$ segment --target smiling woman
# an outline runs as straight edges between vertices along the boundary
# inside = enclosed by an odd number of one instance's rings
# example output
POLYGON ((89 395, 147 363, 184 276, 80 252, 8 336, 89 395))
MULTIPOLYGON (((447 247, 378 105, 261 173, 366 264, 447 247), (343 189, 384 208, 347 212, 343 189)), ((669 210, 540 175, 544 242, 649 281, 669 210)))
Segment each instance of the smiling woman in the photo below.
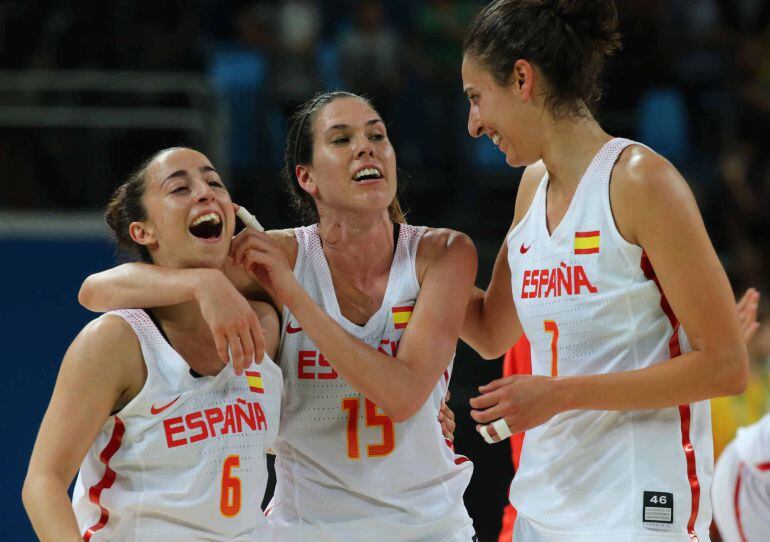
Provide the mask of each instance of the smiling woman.
POLYGON ((469 102, 468 131, 472 137, 491 137, 512 167, 527 166, 518 189, 511 227, 501 246, 487 292, 476 290, 468 306, 462 337, 484 357, 495 358, 507 351, 524 332, 531 345, 532 374, 508 376, 481 388, 482 395, 470 400, 478 430, 495 441, 526 430, 520 462, 508 495, 518 514, 513 535, 516 542, 619 542, 664 540, 707 541, 711 516, 709 493, 713 464, 708 398, 741 392, 746 382, 747 356, 729 283, 705 231, 695 200, 683 178, 667 160, 641 144, 607 135, 590 111, 599 95, 599 76, 605 58, 619 47, 616 10, 613 0, 495 0, 482 9, 467 29, 461 75, 469 102))
MULTIPOLYGON (((35 445, 23 491, 24 504, 41 541, 117 541, 162 539, 174 542, 193 540, 272 540, 265 518, 258 513, 267 483, 266 453, 277 433, 282 382, 280 371, 267 355, 241 377, 219 359, 213 339, 200 312, 191 303, 149 310, 125 310, 109 313, 90 323, 72 343, 63 361, 59 377, 35 445), (71 504, 66 492, 79 465, 80 469, 71 504)), ((189 148, 165 149, 144 163, 114 194, 104 215, 121 247, 138 252, 145 261, 173 269, 195 268, 221 274, 236 223, 230 195, 207 157, 189 148)), ((261 321, 267 353, 274 356, 278 340, 278 317, 270 305, 256 302, 250 305, 250 318, 261 321)))
MULTIPOLYGON (((407 225, 396 197, 398 187, 396 154, 381 116, 368 101, 354 94, 336 92, 319 95, 302 107, 292 121, 287 141, 284 174, 298 211, 311 225, 290 230, 261 232, 248 228, 236 235, 231 252, 234 264, 224 271, 239 291, 253 297, 268 292, 283 312, 279 360, 285 384, 281 431, 275 445, 277 486, 269 517, 278 539, 347 541, 387 537, 390 541, 470 542, 475 532, 462 500, 473 469, 469 459, 455 454, 437 419, 450 379, 457 340, 476 270, 476 252, 468 237, 456 231, 407 225)), ((241 367, 259 347, 260 336, 242 318, 241 297, 223 277, 139 264, 129 264, 87 278, 80 297, 92 309, 196 302, 209 323, 225 361, 229 345, 235 367, 241 367)))

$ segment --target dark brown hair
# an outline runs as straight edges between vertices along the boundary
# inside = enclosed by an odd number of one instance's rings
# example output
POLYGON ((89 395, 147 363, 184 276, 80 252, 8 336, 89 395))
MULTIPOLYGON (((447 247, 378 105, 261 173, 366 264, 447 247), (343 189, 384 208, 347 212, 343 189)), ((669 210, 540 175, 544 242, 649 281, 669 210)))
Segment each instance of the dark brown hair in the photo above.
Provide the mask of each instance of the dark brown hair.
POLYGON ((137 256, 144 262, 151 263, 152 259, 146 246, 136 243, 129 234, 129 227, 132 222, 145 220, 147 216, 142 200, 145 190, 148 169, 158 157, 168 152, 179 149, 182 147, 174 147, 159 151, 143 161, 113 193, 104 211, 104 220, 111 229, 119 250, 137 256))
MULTIPOLYGON (((338 99, 345 98, 354 98, 362 101, 376 111, 369 99, 353 93, 342 91, 329 92, 320 93, 300 106, 291 119, 287 137, 286 148, 284 159, 284 167, 282 172, 292 207, 302 222, 308 224, 318 222, 319 218, 317 207, 313 197, 299 186, 296 176, 296 165, 312 165, 315 122, 319 112, 327 105, 338 99)), ((388 208, 390 218, 393 222, 406 223, 404 214, 396 195, 388 208)))
POLYGON ((617 30, 617 11, 613 0, 495 0, 481 10, 475 17, 467 31, 464 43, 464 53, 489 72, 499 86, 511 85, 514 63, 520 59, 525 59, 537 66, 547 79, 546 103, 557 118, 567 115, 581 116, 587 113, 585 107, 592 109, 601 97, 600 77, 606 58, 621 48, 620 36, 617 30))

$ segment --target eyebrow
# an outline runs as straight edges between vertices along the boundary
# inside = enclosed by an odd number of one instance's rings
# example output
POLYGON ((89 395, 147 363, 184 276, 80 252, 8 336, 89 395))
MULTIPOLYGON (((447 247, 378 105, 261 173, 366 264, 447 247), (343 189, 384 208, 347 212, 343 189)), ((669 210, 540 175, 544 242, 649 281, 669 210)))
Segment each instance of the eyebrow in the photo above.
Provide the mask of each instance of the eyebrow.
MULTIPOLYGON (((346 124, 335 124, 327 129, 326 132, 333 131, 331 130, 346 129, 351 127, 346 124)), ((365 126, 371 126, 381 122, 384 126, 384 122, 379 118, 375 118, 370 120, 366 122, 365 126)))
MULTIPOLYGON (((161 186, 167 181, 173 178, 184 177, 188 175, 188 171, 183 169, 182 170, 178 170, 172 173, 168 176, 162 181, 161 186)), ((219 175, 217 171, 211 166, 206 165, 200 167, 199 170, 202 173, 213 172, 219 175)))

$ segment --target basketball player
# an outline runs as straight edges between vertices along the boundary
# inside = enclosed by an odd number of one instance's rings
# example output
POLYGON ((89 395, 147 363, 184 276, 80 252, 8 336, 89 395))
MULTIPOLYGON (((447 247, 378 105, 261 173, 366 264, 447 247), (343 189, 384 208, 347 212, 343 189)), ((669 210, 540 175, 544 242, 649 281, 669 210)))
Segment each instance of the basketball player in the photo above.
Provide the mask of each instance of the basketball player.
MULTIPOLYGON (((473 466, 465 457, 455 455, 436 421, 447 388, 457 339, 476 270, 475 248, 467 237, 456 232, 406 225, 397 202, 396 156, 381 117, 364 98, 345 92, 322 94, 304 105, 294 119, 288 137, 285 174, 298 206, 313 225, 290 230, 261 233, 249 228, 235 237, 232 254, 235 266, 226 272, 240 291, 254 293, 261 283, 283 309, 279 363, 284 375, 285 391, 280 435, 275 444, 277 485, 269 517, 280 539, 346 541, 469 541, 476 535, 462 500, 473 466)), ((88 278, 80 299, 90 308, 98 310, 118 306, 166 305, 197 299, 214 332, 235 351, 234 364, 259 348, 259 336, 245 324, 230 332, 225 324, 237 307, 225 300, 231 291, 175 270, 131 264, 88 278)))
MULTIPOLYGON (((758 290, 749 287, 736 305, 744 340, 747 345, 755 334, 759 326, 757 319, 759 296, 758 290)), ((505 354, 503 365, 503 376, 532 374, 531 367, 530 345, 525 335, 522 335, 518 341, 505 354)), ((504 508, 498 542, 510 542, 513 534, 513 527, 516 517, 516 511, 509 502, 504 508)), ((519 461, 524 440, 524 433, 517 433, 510 436, 510 441, 514 473, 519 467, 519 461)), ((715 485, 712 489, 712 497, 715 493, 718 474, 719 462, 717 462, 715 477, 715 485)), ((719 516, 716 506, 714 512, 715 516, 719 516)))
POLYGON ((493 439, 526 430, 519 469, 511 485, 510 500, 519 513, 514 528, 515 541, 707 541, 711 514, 709 498, 713 461, 708 398, 742 392, 747 378, 747 357, 729 284, 709 240, 690 190, 670 162, 635 142, 608 136, 592 116, 589 107, 598 95, 598 77, 605 57, 619 47, 616 10, 611 0, 497 0, 484 7, 469 27, 464 46, 463 84, 470 103, 468 130, 473 137, 488 136, 505 155, 509 166, 527 166, 518 191, 512 226, 500 251, 488 290, 472 294, 462 337, 485 357, 500 357, 524 331, 531 344, 532 375, 507 377, 481 387, 482 395, 471 400, 472 416, 493 439))
POLYGON ((728 445, 720 456, 716 464, 712 494, 715 521, 724 542, 759 542, 767 539, 770 519, 770 412, 753 425, 738 430, 736 438, 728 445))
MULTIPOLYGON (((266 452, 278 431, 282 378, 279 368, 266 356, 239 376, 219 359, 210 333, 197 307, 191 303, 150 310, 123 310, 106 314, 87 325, 68 349, 35 445, 23 491, 23 500, 37 535, 44 542, 163 540, 167 542, 273 540, 260 508, 267 482, 266 452), (80 469, 71 504, 66 491, 79 465, 80 469)), ((230 196, 207 157, 191 149, 173 148, 158 153, 117 189, 104 215, 120 245, 135 249, 145 261, 177 269, 194 268, 222 269, 236 223, 230 196)), ((278 318, 269 304, 256 302, 251 305, 261 321, 267 355, 274 356, 278 341, 278 318)))

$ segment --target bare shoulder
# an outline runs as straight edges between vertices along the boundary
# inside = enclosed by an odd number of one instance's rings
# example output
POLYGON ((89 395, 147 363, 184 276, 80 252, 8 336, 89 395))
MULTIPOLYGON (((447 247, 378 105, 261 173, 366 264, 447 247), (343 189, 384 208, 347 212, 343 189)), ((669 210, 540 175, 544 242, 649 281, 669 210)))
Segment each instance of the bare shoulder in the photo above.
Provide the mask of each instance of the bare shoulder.
POLYGON ((697 210, 697 205, 687 182, 673 165, 664 157, 650 149, 639 145, 632 145, 623 151, 619 157, 613 170, 610 188, 611 207, 619 230, 626 239, 637 244, 638 230, 640 224, 655 218, 663 219, 670 213, 680 213, 686 210, 697 210))
POLYGON ((477 258, 475 246, 469 236, 461 232, 446 228, 428 228, 421 240, 417 250, 416 262, 419 279, 421 283, 425 273, 431 267, 439 262, 445 262, 449 265, 456 265, 460 267, 471 266, 475 269, 477 262, 477 258))
POLYGON ((272 230, 264 232, 267 234, 277 243, 280 245, 287 257, 293 269, 298 253, 298 246, 295 231, 292 227, 288 229, 272 230))
POLYGON ((146 368, 139 341, 132 327, 124 319, 114 315, 107 314, 87 324, 72 343, 65 356, 62 371, 78 375, 91 384, 101 382, 107 385, 113 385, 122 390, 141 388, 146 374, 146 368))
POLYGON ((522 175, 517 193, 512 228, 524 217, 532 203, 539 185, 543 177, 547 171, 544 163, 542 160, 526 167, 522 175))

